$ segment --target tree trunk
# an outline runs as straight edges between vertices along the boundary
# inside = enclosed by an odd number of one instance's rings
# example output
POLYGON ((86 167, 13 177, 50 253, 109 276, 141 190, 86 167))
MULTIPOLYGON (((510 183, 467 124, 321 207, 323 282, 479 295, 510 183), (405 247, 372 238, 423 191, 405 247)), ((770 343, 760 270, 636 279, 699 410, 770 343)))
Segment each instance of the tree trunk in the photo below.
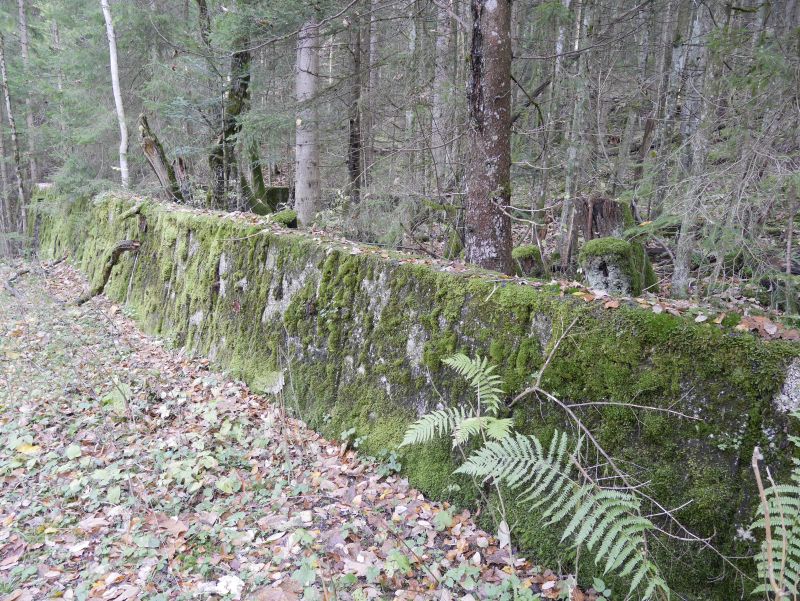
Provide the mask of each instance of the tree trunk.
MULTIPOLYGON (((643 115, 641 105, 645 104, 646 99, 640 92, 629 100, 628 112, 626 123, 620 144, 611 196, 615 197, 618 190, 626 186, 630 165, 630 157, 634 134, 637 123, 643 115)), ((647 20, 647 14, 643 7, 639 12, 639 21, 642 32, 642 40, 638 60, 638 66, 639 90, 646 90, 647 67, 650 45, 650 31, 647 20)), ((640 155, 647 152, 650 142, 644 135, 640 155)))
POLYGON ((380 0, 370 0, 370 20, 369 24, 366 74, 365 76, 367 88, 367 108, 363 134, 364 154, 364 183, 368 186, 371 180, 370 173, 375 161, 375 146, 373 133, 376 123, 377 92, 378 92, 380 70, 379 65, 379 23, 377 15, 380 0))
POLYGON ((510 101, 511 45, 510 34, 511 0, 472 0, 471 8, 473 24, 470 58, 470 78, 467 95, 469 116, 469 162, 466 191, 466 256, 468 261, 488 269, 512 273, 511 246, 511 221, 506 211, 510 204, 510 177, 511 155, 510 143, 511 123, 510 101))
POLYGON ((348 111, 349 135, 347 157, 347 165, 349 178, 348 185, 348 192, 349 202, 353 205, 360 203, 363 177, 361 164, 362 152, 361 111, 362 97, 362 70, 361 23, 359 15, 354 14, 350 27, 350 49, 352 64, 352 70, 350 84, 350 95, 348 111))
MULTIPOLYGON (((576 239, 575 218, 575 198, 577 194, 586 156, 585 120, 589 102, 587 53, 583 52, 578 57, 578 71, 575 77, 575 99, 570 127, 565 178, 564 197, 559 228, 560 270, 565 271, 569 268, 576 239)), ((586 38, 589 16, 589 4, 583 4, 576 16, 576 36, 574 42, 574 50, 578 49, 586 38)))
POLYGON ((705 127, 699 126, 704 119, 706 110, 703 89, 708 59, 708 50, 704 38, 707 7, 697 0, 694 7, 690 38, 687 43, 691 44, 686 56, 685 75, 686 86, 681 111, 681 137, 687 143, 680 161, 683 172, 682 177, 689 181, 685 195, 681 229, 677 243, 675 255, 675 267, 672 278, 672 296, 676 298, 684 298, 688 296, 691 272, 691 258, 695 245, 695 224, 698 206, 702 202, 699 196, 701 185, 696 185, 691 181, 704 167, 707 143, 705 127))
MULTIPOLYGON (((29 170, 30 174, 30 181, 32 185, 39 181, 39 174, 36 159, 35 128, 31 96, 28 92, 25 99, 26 111, 27 137, 29 170)), ((29 46, 27 18, 25 7, 25 0, 18 0, 19 30, 21 52, 26 81, 30 84, 30 69, 29 46)))
MULTIPOLYGON (((231 58, 228 88, 224 95, 221 128, 209 157, 209 164, 213 180, 211 204, 213 208, 233 210, 240 208, 227 201, 229 182, 237 183, 237 179, 234 174, 239 172, 235 154, 235 140, 241 129, 240 117, 249 107, 250 94, 249 93, 251 54, 249 50, 234 52, 231 58)), ((246 47, 249 43, 249 39, 241 39, 237 41, 238 46, 246 47)))
POLYGON ((116 41, 111 11, 108 0, 100 0, 105 20, 109 49, 112 86, 120 132, 119 156, 121 180, 123 188, 128 188, 130 184, 127 158, 128 144, 128 133, 119 80, 116 41))
MULTIPOLYGON (((57 89, 59 93, 58 102, 59 118, 59 131, 64 135, 66 126, 65 122, 63 98, 64 84, 64 77, 63 70, 60 65, 57 68, 57 89)), ((51 32, 54 52, 60 55, 63 50, 60 37, 58 22, 54 19, 51 24, 51 32)))
MULTIPOLYGON (((661 115, 656 140, 658 147, 657 157, 658 163, 656 177, 652 210, 648 210, 648 219, 660 213, 667 191, 670 160, 670 148, 673 138, 678 99, 683 88, 687 71, 685 67, 689 43, 686 38, 691 36, 691 29, 694 18, 690 19, 689 32, 684 32, 682 26, 685 18, 679 10, 677 21, 672 43, 667 45, 665 52, 669 52, 669 58, 664 59, 666 81, 663 87, 663 98, 661 102, 661 115)), ((693 10, 692 14, 696 16, 697 10, 693 10)), ((680 4, 678 9, 685 8, 680 4)))
POLYGON ((316 94, 319 65, 319 55, 318 48, 319 28, 315 19, 311 19, 304 24, 299 33, 296 70, 296 98, 298 106, 296 125, 295 158, 295 206, 300 224, 309 225, 313 222, 320 207, 320 186, 317 112, 314 98, 316 94))
POLYGON ((22 172, 19 140, 12 108, 5 56, 4 36, 0 32, 0 81, 2 85, 7 117, 11 134, 13 158, 17 188, 17 205, 16 210, 11 212, 12 222, 8 225, 23 232, 27 229, 25 203, 25 197, 24 182, 22 172))
POLYGON ((452 0, 443 0, 437 9, 435 55, 432 105, 431 144, 434 180, 434 188, 441 200, 446 189, 450 187, 450 174, 449 163, 450 159, 449 144, 452 134, 450 125, 451 97, 452 31, 451 19, 452 5, 452 0))
POLYGON ((12 221, 12 209, 10 199, 8 195, 8 176, 6 162, 7 159, 5 146, 2 110, 0 110, 0 205, 0 255, 6 256, 10 253, 11 245, 5 236, 1 234, 7 234, 13 232, 12 221))

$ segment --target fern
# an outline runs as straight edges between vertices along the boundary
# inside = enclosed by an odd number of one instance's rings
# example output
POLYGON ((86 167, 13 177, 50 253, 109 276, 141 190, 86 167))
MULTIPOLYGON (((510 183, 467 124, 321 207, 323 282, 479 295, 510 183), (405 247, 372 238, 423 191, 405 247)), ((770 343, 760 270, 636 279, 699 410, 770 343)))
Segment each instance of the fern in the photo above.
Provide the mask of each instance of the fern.
POLYGON ((639 499, 629 492, 599 488, 595 483, 579 484, 572 476, 572 458, 576 451, 570 447, 568 434, 556 432, 546 453, 537 437, 518 434, 495 441, 490 441, 469 456, 467 460, 456 472, 485 480, 492 479, 517 492, 521 503, 531 503, 533 508, 541 508, 544 516, 552 524, 569 520, 563 528, 562 541, 567 540, 574 546, 584 545, 594 554, 596 563, 603 562, 604 573, 615 571, 619 576, 630 576, 630 593, 644 585, 646 599, 657 593, 668 594, 668 588, 655 565, 647 558, 645 533, 655 527, 651 521, 641 516, 639 499))
POLYGON ((415 422, 411 424, 405 433, 403 441, 400 446, 405 446, 417 444, 422 444, 430 441, 437 437, 446 436, 456 429, 457 425, 461 422, 472 416, 472 412, 468 413, 464 408, 448 408, 446 409, 436 410, 425 415, 415 422))
MULTIPOLYGON (((758 509, 757 518, 751 525, 751 529, 765 529, 765 508, 769 511, 771 528, 772 562, 768 559, 767 540, 763 541, 759 552, 755 558, 757 571, 763 582, 754 592, 759 593, 770 591, 774 593, 776 587, 782 591, 780 598, 796 598, 800 591, 800 460, 793 458, 794 466, 790 477, 792 484, 774 484, 765 490, 766 505, 762 502, 758 509)), ((800 448, 800 437, 789 436, 795 447, 800 448)), ((799 418, 800 414, 796 413, 792 417, 799 418)))
POLYGON ((465 355, 458 354, 443 361, 469 381, 477 400, 474 407, 439 409, 423 416, 408 428, 401 446, 424 443, 438 436, 452 435, 454 447, 480 436, 482 443, 455 472, 485 481, 492 480, 501 495, 501 485, 516 493, 520 502, 540 510, 549 524, 564 523, 562 541, 567 540, 574 546, 585 546, 594 554, 596 563, 602 562, 605 573, 613 571, 630 580, 630 592, 643 591, 637 598, 650 599, 655 595, 669 597, 669 590, 655 565, 647 557, 645 534, 655 526, 641 515, 639 498, 630 492, 602 488, 595 482, 579 483, 573 476, 573 462, 582 441, 574 449, 567 434, 556 432, 546 450, 536 437, 512 433, 513 420, 498 417, 502 404, 502 381, 486 358, 471 359, 465 355))
POLYGON ((489 438, 498 439, 508 435, 512 425, 512 420, 496 418, 501 406, 502 382, 501 378, 493 373, 496 367, 488 364, 488 359, 479 357, 474 360, 462 354, 458 354, 442 361, 469 381, 476 395, 476 407, 466 409, 462 407, 436 410, 423 416, 409 427, 400 446, 405 446, 426 443, 435 438, 452 434, 454 446, 465 444, 473 437, 483 433, 489 438), (484 406, 489 415, 482 415, 484 406))
POLYGON ((485 405, 490 414, 497 416, 501 405, 502 379, 494 372, 496 366, 488 364, 488 359, 479 356, 474 360, 463 354, 457 354, 442 361, 469 381, 477 396, 479 405, 485 405))

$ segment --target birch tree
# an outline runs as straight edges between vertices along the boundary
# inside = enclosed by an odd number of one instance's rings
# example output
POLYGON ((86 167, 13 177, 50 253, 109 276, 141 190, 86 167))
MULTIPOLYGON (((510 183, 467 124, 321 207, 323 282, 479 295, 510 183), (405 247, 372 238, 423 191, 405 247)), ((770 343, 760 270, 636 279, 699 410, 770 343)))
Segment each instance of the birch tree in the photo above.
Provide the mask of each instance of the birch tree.
POLYGON ((482 267, 508 273, 512 272, 511 247, 511 222, 507 211, 510 205, 511 129, 511 93, 510 89, 511 47, 510 33, 511 17, 511 0, 471 0, 472 38, 470 52, 470 78, 468 86, 469 142, 465 213, 466 260, 482 267))
POLYGON ((296 99, 298 106, 295 135, 295 206, 300 223, 304 225, 311 224, 320 208, 320 185, 317 111, 314 102, 317 89, 319 66, 319 28, 316 19, 312 18, 304 23, 298 36, 296 71, 296 99))
POLYGON ((112 86, 120 133, 119 154, 119 164, 122 186, 127 189, 130 184, 127 156, 128 148, 128 131, 125 116, 122 96, 119 79, 116 40, 109 0, 100 0, 106 26, 106 31, 108 40, 112 86))

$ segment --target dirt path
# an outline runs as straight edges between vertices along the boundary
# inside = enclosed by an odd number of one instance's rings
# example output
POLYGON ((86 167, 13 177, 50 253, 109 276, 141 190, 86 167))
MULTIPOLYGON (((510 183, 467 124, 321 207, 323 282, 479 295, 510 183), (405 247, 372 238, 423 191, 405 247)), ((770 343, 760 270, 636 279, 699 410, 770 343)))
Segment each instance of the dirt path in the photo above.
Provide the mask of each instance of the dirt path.
MULTIPOLYGON (((63 263, 48 270, 33 266, 10 286, 0 285, 0 593, 10 600, 63 598, 112 600, 216 598, 265 600, 296 599, 533 599, 543 587, 548 598, 556 598, 559 585, 549 572, 542 574, 522 559, 511 569, 508 551, 470 521, 470 516, 426 500, 389 466, 364 461, 337 443, 327 441, 281 411, 280 398, 269 401, 248 391, 241 383, 209 370, 207 362, 187 358, 140 332, 118 307, 101 296, 78 308, 67 303, 79 295, 85 282, 63 263)), ((15 269, 0 263, 0 284, 8 281, 15 269)))

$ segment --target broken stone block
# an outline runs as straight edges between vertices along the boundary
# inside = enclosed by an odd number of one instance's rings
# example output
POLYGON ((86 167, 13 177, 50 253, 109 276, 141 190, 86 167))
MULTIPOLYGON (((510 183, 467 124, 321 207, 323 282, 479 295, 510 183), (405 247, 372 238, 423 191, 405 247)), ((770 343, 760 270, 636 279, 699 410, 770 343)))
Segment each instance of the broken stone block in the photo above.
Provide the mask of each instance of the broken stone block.
POLYGON ((656 284, 656 278, 643 247, 637 243, 632 243, 620 238, 607 237, 591 240, 585 244, 579 253, 579 262, 590 288, 616 295, 640 295, 644 289, 651 289, 656 284))

